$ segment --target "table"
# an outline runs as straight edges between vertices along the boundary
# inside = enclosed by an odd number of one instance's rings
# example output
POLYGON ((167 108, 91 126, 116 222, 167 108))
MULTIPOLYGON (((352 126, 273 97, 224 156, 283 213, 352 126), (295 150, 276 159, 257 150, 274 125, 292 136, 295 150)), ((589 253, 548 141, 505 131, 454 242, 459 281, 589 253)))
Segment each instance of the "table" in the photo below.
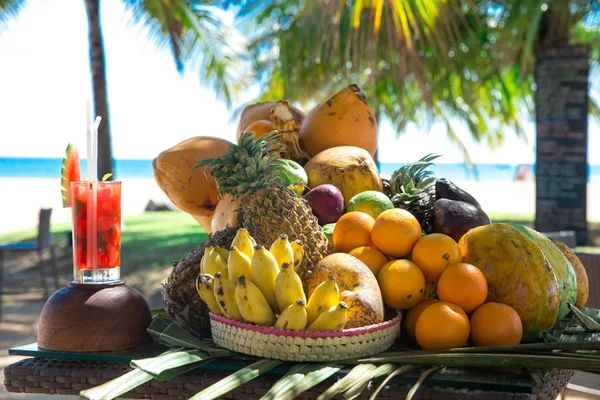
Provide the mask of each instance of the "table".
MULTIPOLYGON (((4 368, 4 384, 7 391, 13 393, 30 393, 76 395, 82 390, 99 385, 122 375, 130 370, 127 364, 115 362, 72 360, 52 358, 27 358, 4 368)), ((510 383, 503 386, 506 391, 473 389, 466 379, 461 384, 462 388, 443 387, 439 384, 446 379, 456 378, 457 370, 450 370, 430 377, 418 391, 414 398, 442 400, 446 399, 501 400, 534 400, 545 399, 554 400, 567 384, 573 375, 573 371, 565 370, 555 370, 547 372, 541 383, 533 384, 524 378, 522 384, 512 379, 510 383)), ((153 380, 125 394, 122 398, 154 399, 159 400, 183 400, 230 374, 231 370, 222 365, 207 364, 204 368, 194 370, 165 382, 153 380)), ((223 398, 249 400, 258 399, 266 393, 281 376, 281 371, 262 375, 228 394, 223 398)), ((405 397, 417 377, 414 375, 397 377, 378 395, 379 399, 397 399, 405 397)), ((301 395, 298 399, 314 399, 331 385, 331 381, 319 385, 301 395)), ((378 385, 372 385, 361 395, 360 399, 367 399, 378 385)), ((468 372, 475 378, 483 372, 473 370, 468 372)), ((503 374, 494 372, 499 378, 496 387, 501 384, 503 374)))

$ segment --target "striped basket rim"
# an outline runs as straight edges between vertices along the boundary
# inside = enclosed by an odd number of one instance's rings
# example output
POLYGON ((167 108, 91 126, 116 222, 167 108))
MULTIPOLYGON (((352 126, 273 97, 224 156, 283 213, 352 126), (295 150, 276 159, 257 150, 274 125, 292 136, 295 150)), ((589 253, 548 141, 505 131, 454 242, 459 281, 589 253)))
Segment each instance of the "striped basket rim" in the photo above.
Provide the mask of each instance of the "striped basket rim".
POLYGON ((211 314, 211 328, 213 340, 217 345, 235 352, 266 358, 278 359, 283 361, 320 362, 355 359, 380 353, 390 348, 400 334, 401 313, 389 321, 360 328, 354 328, 341 331, 318 332, 292 331, 254 325, 229 319, 222 316, 211 314))
POLYGON ((319 338, 342 337, 355 336, 370 333, 389 328, 394 325, 400 324, 403 315, 399 310, 397 316, 391 319, 378 324, 369 325, 364 327, 353 328, 340 331, 325 331, 321 332, 295 331, 280 329, 272 327, 261 326, 233 320, 220 315, 209 312, 210 319, 239 328, 249 330, 267 335, 271 334, 279 336, 283 336, 303 338, 319 338))

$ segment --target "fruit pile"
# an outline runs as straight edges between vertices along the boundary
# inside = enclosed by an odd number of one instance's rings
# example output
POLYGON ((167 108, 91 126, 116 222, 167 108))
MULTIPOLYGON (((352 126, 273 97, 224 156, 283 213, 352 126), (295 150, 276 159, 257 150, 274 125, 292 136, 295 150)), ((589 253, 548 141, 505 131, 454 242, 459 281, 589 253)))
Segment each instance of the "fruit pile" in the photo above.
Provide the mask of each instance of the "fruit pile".
POLYGON ((475 345, 495 345, 537 341, 571 310, 569 306, 584 307, 588 290, 585 269, 568 247, 524 226, 491 222, 476 199, 447 179, 435 177, 430 169, 436 156, 430 155, 400 168, 388 179, 382 178, 372 157, 377 147, 377 123, 365 96, 356 85, 350 85, 305 114, 285 101, 257 103, 246 107, 240 116, 236 144, 212 137, 195 137, 161 153, 153 162, 156 181, 173 203, 196 218, 211 235, 173 269, 164 289, 165 308, 179 326, 201 335, 209 325, 206 307, 231 319, 292 329, 346 329, 378 324, 401 309, 405 333, 425 349, 456 347, 470 342, 475 345), (316 303, 325 311, 315 313, 316 303), (289 258, 280 258, 284 248, 289 258), (338 293, 327 297, 321 291, 338 293), (271 248, 254 247, 255 242, 271 248))
POLYGON ((229 251, 218 246, 207 248, 200 264, 201 272, 196 281, 196 287, 199 295, 213 314, 225 316, 230 319, 263 326, 273 326, 279 329, 298 331, 339 331, 344 329, 347 321, 347 305, 339 298, 339 289, 333 275, 318 285, 307 301, 301 280, 294 268, 302 263, 303 247, 301 242, 290 243, 286 235, 282 234, 267 250, 264 246, 258 246, 246 229, 241 228, 237 232, 229 251))

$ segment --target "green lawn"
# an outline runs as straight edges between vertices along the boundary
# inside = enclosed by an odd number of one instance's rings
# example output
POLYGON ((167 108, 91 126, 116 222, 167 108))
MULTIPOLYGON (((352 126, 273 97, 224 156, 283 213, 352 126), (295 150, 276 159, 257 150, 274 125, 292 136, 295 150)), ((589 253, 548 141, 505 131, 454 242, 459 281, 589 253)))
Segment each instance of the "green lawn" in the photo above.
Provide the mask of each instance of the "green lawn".
MULTIPOLYGON (((198 246, 206 237, 206 233, 195 220, 185 213, 174 211, 146 213, 135 216, 123 217, 124 226, 122 234, 122 266, 132 266, 150 268, 162 267, 172 264, 173 260, 183 258, 191 250, 198 246)), ((66 245, 68 236, 71 232, 71 223, 54 224, 51 229, 54 243, 59 246, 66 245)), ((34 240, 36 233, 34 229, 29 229, 8 234, 0 234, 0 243, 27 240, 34 240)))
MULTIPOLYGON (((159 305, 161 284, 165 281, 175 261, 183 258, 205 240, 207 234, 195 220, 185 213, 176 211, 146 213, 136 216, 123 217, 121 275, 127 284, 141 291, 154 306, 159 305)), ((38 271, 34 268, 37 262, 34 256, 9 253, 6 259, 8 264, 11 257, 20 257, 12 270, 8 270, 6 276, 6 284, 17 285, 25 290, 37 288, 39 284, 38 271)), ((71 233, 71 223, 55 224, 51 227, 54 243, 57 249, 57 255, 61 284, 73 279, 72 272, 72 254, 68 244, 68 239, 71 233)), ((38 233, 33 229, 0 235, 0 243, 33 240, 38 233)))

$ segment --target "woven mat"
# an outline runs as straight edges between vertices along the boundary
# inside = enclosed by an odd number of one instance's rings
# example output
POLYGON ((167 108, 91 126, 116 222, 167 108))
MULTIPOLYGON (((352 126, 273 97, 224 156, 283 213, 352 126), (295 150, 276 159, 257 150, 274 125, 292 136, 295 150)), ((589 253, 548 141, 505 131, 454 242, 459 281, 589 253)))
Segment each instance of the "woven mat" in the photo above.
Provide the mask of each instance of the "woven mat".
MULTIPOLYGON (((30 358, 19 361, 5 368, 4 373, 4 383, 6 391, 14 393, 30 393, 76 395, 82 390, 102 384, 121 375, 130 370, 128 366, 117 363, 30 358)), ((567 384, 573 375, 573 371, 561 370, 547 375, 533 394, 521 393, 493 392, 477 390, 457 389, 434 387, 421 387, 414 398, 442 400, 449 399, 498 400, 554 400, 567 384)), ((153 399, 160 400, 184 400, 224 377, 231 372, 204 369, 196 369, 166 382, 153 380, 125 394, 123 398, 153 399)), ((258 399, 266 393, 280 377, 266 374, 227 394, 222 398, 246 400, 258 399)), ((377 397, 383 399, 397 399, 405 397, 411 386, 392 382, 377 397)), ((300 395, 298 399, 314 399, 332 384, 324 383, 300 395)), ((368 399, 377 385, 371 385, 359 399, 368 399)))

